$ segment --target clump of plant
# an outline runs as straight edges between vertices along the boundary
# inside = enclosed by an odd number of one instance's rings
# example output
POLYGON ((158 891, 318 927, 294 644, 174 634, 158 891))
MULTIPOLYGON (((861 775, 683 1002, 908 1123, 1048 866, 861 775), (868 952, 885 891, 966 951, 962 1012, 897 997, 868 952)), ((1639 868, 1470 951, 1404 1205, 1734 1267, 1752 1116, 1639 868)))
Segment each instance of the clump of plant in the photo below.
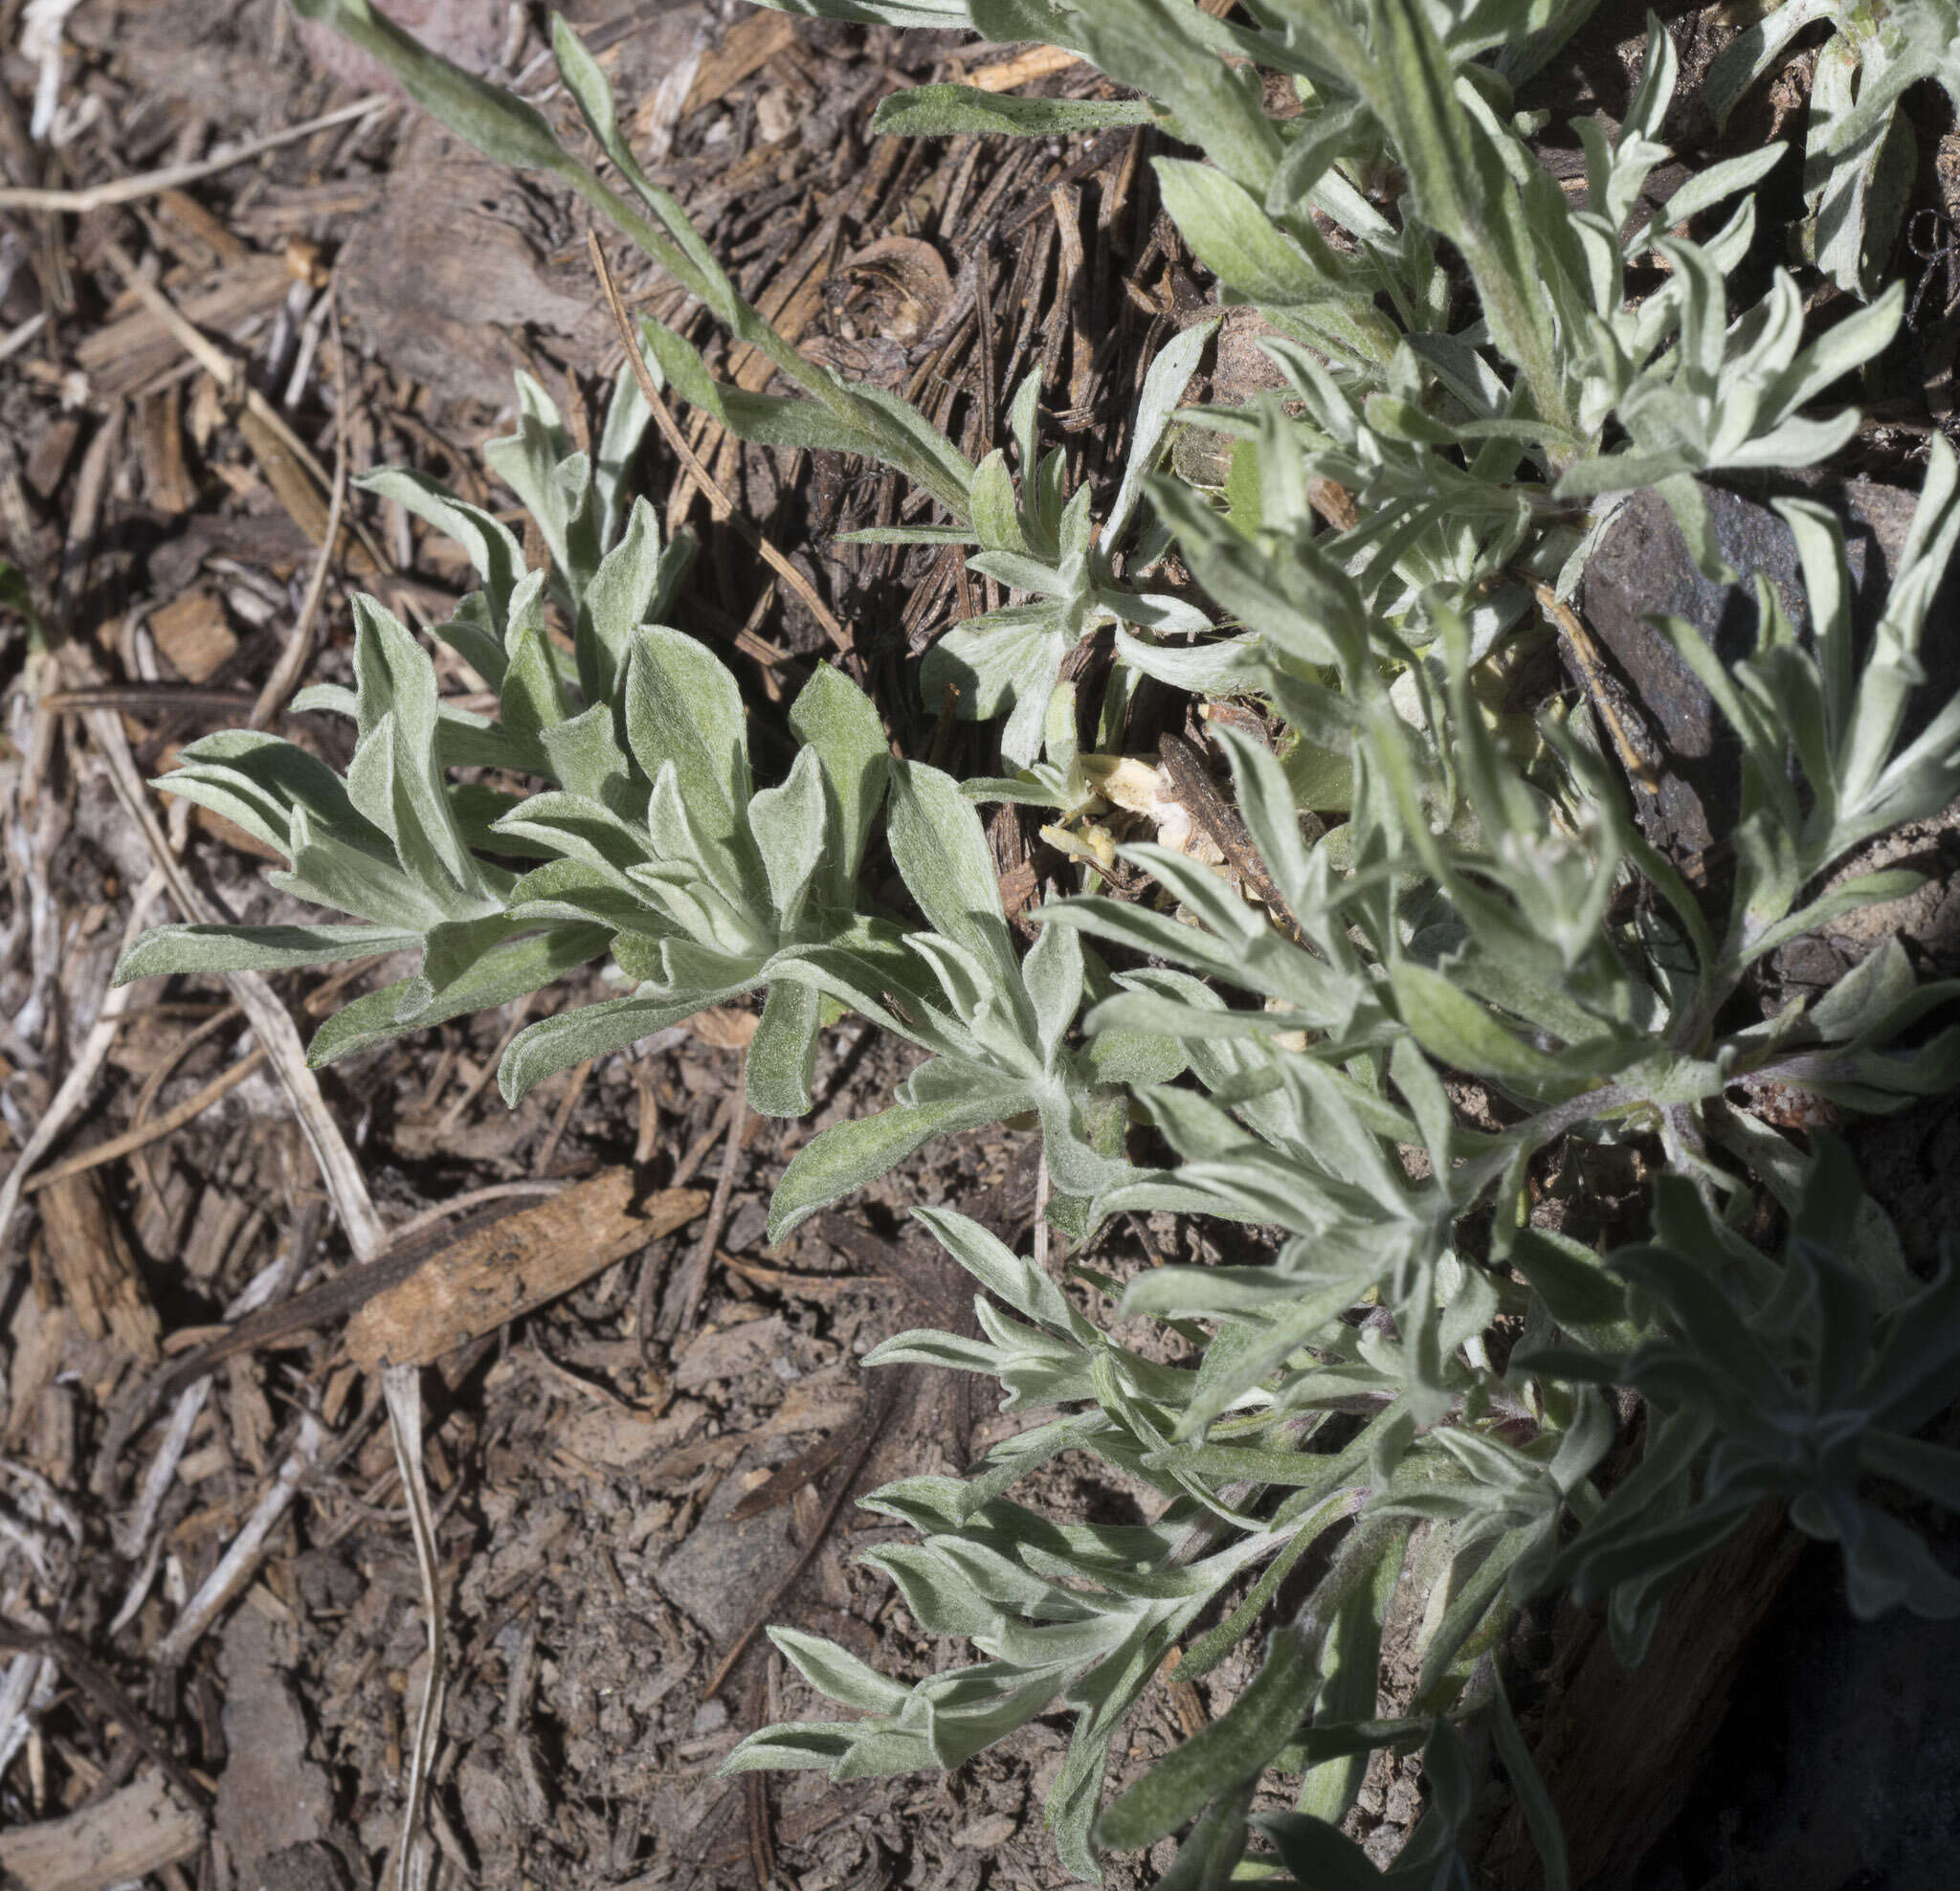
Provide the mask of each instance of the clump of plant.
POLYGON ((1901 102, 1915 85, 1938 82, 1960 113, 1960 9, 1949 0, 1770 0, 1713 61, 1706 76, 1703 100, 1718 131, 1746 95, 1787 57, 1793 42, 1808 28, 1825 22, 1831 30, 1811 72, 1805 141, 1803 248, 1808 258, 1848 293, 1868 297, 1886 278, 1913 182, 1919 142, 1901 102))
POLYGON ((1341 1831, 1373 1748, 1421 1746, 1430 1805, 1391 1880, 1464 1883, 1477 1754, 1494 1744, 1559 1884, 1563 1844, 1503 1692, 1504 1635, 1522 1600, 1560 1588, 1605 1600, 1624 1657, 1645 1652, 1670 1586, 1767 1495, 1843 1553, 1853 1607, 1960 1613, 1960 1588, 1878 1490, 1955 1501, 1960 1457, 1915 1435, 1960 1391, 1955 1265, 1921 1282, 1837 1143, 1798 1143, 1737 1105, 1752 1083, 1882 1112, 1953 1085, 1960 1037, 1892 943, 1820 999, 1758 1016, 1748 980, 1766 954, 1848 910, 1910 891, 1907 872, 1826 879, 1860 844, 1960 792, 1960 701, 1902 739, 1933 590, 1960 538, 1960 474, 1940 442, 1879 628, 1860 657, 1841 530, 1815 502, 1783 501, 1810 596, 1808 639, 1760 582, 1755 646, 1726 668, 1688 624, 1663 627, 1736 737, 1744 782, 1731 875, 1704 889, 1648 843, 1585 705, 1499 713, 1489 679, 1575 578, 1619 496, 1655 485, 1712 571, 1703 477, 1828 459, 1857 422, 1815 408, 1896 332, 1900 292, 1813 336, 1793 280, 1731 315, 1724 280, 1745 253, 1772 148, 1703 171, 1649 224, 1633 224, 1676 78, 1663 31, 1617 134, 1586 123, 1587 191, 1571 200, 1536 160, 1509 91, 1588 11, 1557 0, 1261 0, 1236 25, 1169 0, 824 1, 816 11, 1054 41, 1084 54, 1138 97, 1085 108, 931 87, 887 101, 881 122, 927 135, 1151 122, 1205 157, 1155 161, 1165 206, 1227 299, 1263 311, 1284 389, 1243 409, 1178 412, 1227 448, 1216 483, 1159 473, 1170 416, 1206 338, 1192 330, 1151 367, 1123 482, 1103 518, 1039 446, 1038 386, 1014 399, 1013 450, 972 467, 911 409, 797 359, 745 302, 628 150, 598 71, 561 20, 559 71, 622 195, 520 102, 430 56, 358 0, 301 0, 389 60, 421 100, 493 155, 563 177, 803 390, 765 396, 716 384, 690 345, 649 324, 640 339, 663 385, 748 438, 878 457, 930 491, 975 568, 1020 595, 947 640, 927 683, 965 679, 969 713, 1002 715, 1009 775, 966 783, 889 752, 878 709, 835 671, 817 669, 787 717, 796 759, 777 785, 755 787, 736 680, 674 616, 679 561, 623 480, 646 410, 624 381, 595 455, 577 455, 535 388, 491 462, 531 508, 553 558, 546 579, 494 520, 408 475, 379 484, 468 549, 484 585, 439 633, 499 693, 495 719, 445 705, 424 648, 371 601, 358 607, 355 690, 314 695, 357 724, 345 777, 265 736, 209 737, 164 785, 215 806, 289 857, 285 886, 358 924, 162 930, 134 948, 122 975, 420 952, 420 971, 330 1018, 313 1049, 323 1058, 506 999, 604 957, 621 990, 520 1033, 502 1068, 505 1095, 713 1002, 766 989, 748 1083, 763 1109, 807 1111, 817 1034, 848 1009, 930 1053, 884 1111, 825 1131, 783 1177, 773 1233, 884 1171, 928 1137, 1011 1117, 1038 1123, 1063 1235, 1080 1245, 1123 1212, 1169 1209, 1278 1231, 1268 1263, 1052 1276, 956 1212, 919 1213, 976 1282, 983 1339, 907 1332, 871 1355, 983 1372, 1038 1419, 961 1478, 904 1478, 866 1501, 918 1534, 873 1553, 924 1628, 969 1640, 983 1658, 907 1685, 799 1631, 776 1638, 809 1682, 857 1716, 757 1732, 728 1767, 822 1767, 837 1778, 959 1763, 1039 1713, 1067 1712, 1076 1730, 1047 1812, 1063 1866, 1185 1833, 1168 1884, 1222 1885, 1258 1835, 1277 1882, 1371 1883, 1375 1870, 1341 1831), (1044 904, 1025 953, 1007 929, 974 802, 1003 798, 1090 818, 1148 763, 1125 754, 1125 676, 1257 705, 1276 743, 1215 723, 1240 835, 1238 885, 1170 839, 1079 849, 1077 890, 1044 904), (1654 1168, 1649 1238, 1604 1253, 1533 1223, 1534 1177, 1553 1151, 1633 1144, 1654 1168), (1230 1711, 1105 1804, 1110 1740, 1168 1659, 1197 1676, 1258 1635, 1264 1660, 1230 1711), (1015 1486, 1059 1453, 1095 1455, 1161 1493, 1150 1523, 1092 1526, 1021 1502, 1015 1486), (1388 1602, 1406 1574, 1425 1598, 1414 1695, 1381 1719, 1376 1676, 1388 1602), (1105 634, 1119 672, 1087 749, 1061 657, 1105 634), (1614 1385, 1648 1408, 1635 1464, 1607 1483, 1614 1385), (1165 1366, 1112 1334, 1142 1314, 1185 1336, 1191 1364, 1165 1366), (879 908, 859 869, 881 846, 906 899, 879 908), (1303 109, 1270 116, 1259 71, 1285 75, 1303 109), (1765 1196, 1782 1211, 1781 1246, 1751 1239, 1765 1196), (1297 1810, 1250 1813, 1277 1772, 1297 1810), (1476 1123, 1458 1105, 1467 1080, 1499 1104, 1476 1123), (1659 287, 1636 300, 1629 273, 1659 258, 1659 287), (1173 546, 1192 584, 1153 577, 1173 546))

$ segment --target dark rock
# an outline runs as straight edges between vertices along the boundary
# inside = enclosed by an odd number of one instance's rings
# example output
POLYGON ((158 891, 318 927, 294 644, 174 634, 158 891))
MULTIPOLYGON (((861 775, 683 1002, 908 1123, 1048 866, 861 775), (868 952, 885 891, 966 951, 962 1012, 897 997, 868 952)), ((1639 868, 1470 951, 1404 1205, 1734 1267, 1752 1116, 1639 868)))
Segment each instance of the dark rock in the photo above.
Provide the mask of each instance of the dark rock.
POLYGON ((296 1845, 260 1859, 253 1871, 241 1873, 236 1880, 241 1891, 352 1891, 352 1880, 344 1857, 325 1842, 296 1845))
POLYGON ((799 1552, 790 1534, 790 1508, 782 1505, 736 1523, 728 1516, 745 1493, 734 1476, 724 1478, 708 1502, 701 1521, 655 1572, 654 1581, 666 1597, 697 1621, 718 1642, 725 1644, 745 1628, 752 1614, 794 1563, 799 1552))
POLYGON ((1952 1623, 1922 1621, 1899 1612, 1867 1623, 1849 1619, 1835 1546, 1810 1551, 1746 1669, 1732 1708, 1684 1815, 1638 1877, 1639 1891, 1659 1891, 1674 1873, 1689 1884, 1775 1885, 1782 1891, 1842 1891, 1846 1885, 1883 1887, 1885 1891, 1934 1891, 1960 1881, 1960 1636, 1952 1623))
MULTIPOLYGON (((298 1697, 285 1674, 273 1625, 249 1604, 237 1612, 225 1631, 219 1660, 227 1693, 222 1720, 229 1760, 219 1782, 214 1812, 216 1827, 231 1853, 243 1883, 256 1884, 271 1856, 312 1845, 324 1836, 331 1817, 332 1795, 323 1769, 307 1759, 307 1728, 298 1697)), ((267 1876, 264 1881, 283 1885, 292 1880, 267 1876)))
MULTIPOLYGON (((1802 640, 1812 632, 1793 533, 1769 506, 1717 487, 1705 492, 1718 548, 1741 581, 1718 585, 1702 574, 1666 502, 1651 489, 1635 494, 1610 523, 1585 573, 1581 600, 1583 617, 1602 647, 1620 699, 1615 704, 1635 739, 1649 739, 1656 792, 1636 794, 1635 811, 1649 838, 1685 867, 1730 832, 1740 812, 1740 745, 1707 694, 1663 635, 1644 620, 1653 614, 1682 617, 1731 666, 1750 651, 1757 635, 1756 576, 1766 577, 1802 640)), ((1846 549, 1853 581, 1853 622, 1860 638, 1868 639, 1902 555, 1916 501, 1911 493, 1860 478, 1827 496, 1846 521, 1846 549)), ((1914 712, 1920 725, 1960 685, 1960 571, 1950 572, 1929 614, 1922 654, 1931 686, 1920 692, 1914 712)), ((1586 678, 1568 650, 1567 663, 1575 684, 1585 689, 1586 678)))
POLYGON ((1793 539, 1776 514, 1736 495, 1713 488, 1706 493, 1717 546, 1743 582, 1726 586, 1707 579, 1695 564, 1680 527, 1659 493, 1648 488, 1635 495, 1614 518, 1588 567, 1582 595, 1584 616, 1630 694, 1634 713, 1659 751, 1652 760, 1659 793, 1635 795, 1635 810, 1649 839, 1685 865, 1733 827, 1740 801, 1739 746, 1706 692, 1648 616, 1659 613, 1683 618, 1730 666, 1749 651, 1756 634, 1755 575, 1766 575, 1801 632, 1809 628, 1793 539))

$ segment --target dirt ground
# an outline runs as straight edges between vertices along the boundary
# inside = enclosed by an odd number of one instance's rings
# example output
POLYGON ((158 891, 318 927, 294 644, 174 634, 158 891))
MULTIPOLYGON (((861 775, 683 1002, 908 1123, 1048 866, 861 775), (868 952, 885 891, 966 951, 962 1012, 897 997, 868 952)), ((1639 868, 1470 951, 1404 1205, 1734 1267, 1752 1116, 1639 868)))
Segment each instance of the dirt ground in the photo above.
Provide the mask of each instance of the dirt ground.
MULTIPOLYGON (((344 725, 284 708, 296 682, 349 678, 347 590, 366 588, 425 624, 468 587, 455 549, 358 496, 323 563, 336 475, 408 463, 505 508, 476 450, 509 419, 512 370, 525 367, 590 430, 620 358, 568 201, 487 164, 378 90, 378 76, 297 26, 278 0, 79 0, 44 68, 20 0, 0 0, 0 155, 11 187, 84 188, 205 159, 221 144, 314 127, 248 160, 83 211, 0 209, 0 530, 59 647, 33 670, 21 638, 6 644, 5 886, 0 891, 0 1177, 50 1119, 59 1124, 0 1244, 0 1864, 25 1882, 315 1891, 389 1882, 430 1660, 422 1580, 378 1381, 349 1359, 332 1297, 363 1265, 259 1037, 221 981, 180 978, 110 998, 107 973, 146 900, 167 919, 158 851, 211 907, 255 923, 297 916, 240 831, 141 790, 185 743, 266 706, 271 725, 344 764, 344 725), (186 1387, 169 1372, 245 1317, 261 1336, 186 1387)), ((958 1470, 1014 1423, 942 1374, 859 1374, 858 1355, 901 1326, 969 1322, 969 1295, 896 1205, 950 1201, 1014 1240, 1036 1212, 1034 1140, 1007 1130, 936 1145, 865 1198, 766 1251, 765 1203, 795 1148, 889 1089, 902 1056, 860 1026, 833 1034, 808 1123, 755 1118, 739 1096, 747 1015, 719 1012, 547 1083, 507 1112, 492 1081, 502 1040, 582 988, 405 1039, 323 1073, 323 1105, 399 1252, 427 1252, 627 1166, 657 1187, 715 1190, 717 1220, 695 1219, 444 1357, 423 1375, 425 1450, 447 1646, 430 1812, 444 1883, 962 1891, 1058 1882, 1037 1809, 1065 1749, 1064 1723, 1042 1721, 949 1778, 714 1777, 746 1731, 825 1709, 755 1631, 768 1619, 807 1626, 901 1677, 952 1662, 857 1555, 896 1533, 847 1500, 896 1475, 958 1470)), ((811 354, 914 398, 977 454, 992 444, 1009 391, 1038 364, 1050 434, 1089 479, 1119 466, 1140 370, 1166 334, 1209 311, 1207 284, 1156 208, 1141 133, 1065 143, 902 143, 868 132, 880 97, 934 78, 1081 94, 1094 74, 940 34, 794 22, 725 0, 581 0, 566 9, 612 77, 635 145, 757 304, 811 354)), ((906 679, 911 656, 991 599, 950 551, 845 547, 835 534, 917 511, 894 479, 822 456, 753 452, 695 421, 691 440, 724 488, 853 628, 854 661, 916 753, 935 736, 906 679)), ((1847 470, 1909 487, 1930 429, 1951 425, 1960 269, 1960 137, 1926 105, 1913 322, 1847 470)), ((662 449, 643 473, 658 506, 704 539, 677 616, 737 660, 760 701, 835 653, 823 626, 730 534, 662 449)), ((1657 1884, 1748 1883, 1727 1791, 1812 1779, 1794 1707, 1706 1776, 1657 1884)), ((1946 1105, 1860 1134, 1916 1259, 1951 1216, 1956 1115, 1946 1105)), ((535 10, 490 0, 402 0, 400 18, 558 114, 535 10)), ((1542 84, 1560 116, 1621 109, 1637 10, 1613 6, 1542 84)), ((1147 1695, 1114 1769, 1125 1779, 1236 1694, 1245 1663, 1147 1695)), ((724 345, 672 283, 614 254, 628 301, 684 326, 725 375, 761 389, 766 365, 724 345)), ((1149 1497, 1062 1458, 1033 1497, 1078 1517, 1133 1521, 1149 1497)), ((1355 1828, 1386 1861, 1421 1806, 1414 1763, 1374 1769, 1355 1828)), ((1110 1228, 1086 1258, 1119 1276, 1157 1255, 1203 1257, 1205 1232, 1166 1218, 1110 1228)), ((302 1035, 376 972, 274 979, 302 1035)), ((1960 967, 1953 900, 1899 919, 1927 970, 1960 967)), ((1032 834, 1005 817, 991 831, 1010 910, 1037 892, 1032 834)), ((1801 64, 1728 139, 1740 149, 1801 97, 1801 64)), ((1792 1887, 1791 1847, 1766 1813, 1748 1839, 1792 1887)), ((1721 30, 1676 9, 1690 78, 1721 30)), ((1951 882, 1952 823, 1911 841, 1951 882)), ((1169 1852, 1110 1866, 1114 1887, 1149 1882, 1169 1852)), ((1917 1648, 1925 1672, 1960 1671, 1950 1635, 1917 1648)), ((1611 1187, 1584 1181, 1572 1212, 1611 1217, 1611 1187)), ((954 761, 991 767, 984 732, 958 728, 954 761)), ((1211 388, 1240 387, 1246 350, 1223 350, 1211 388)))

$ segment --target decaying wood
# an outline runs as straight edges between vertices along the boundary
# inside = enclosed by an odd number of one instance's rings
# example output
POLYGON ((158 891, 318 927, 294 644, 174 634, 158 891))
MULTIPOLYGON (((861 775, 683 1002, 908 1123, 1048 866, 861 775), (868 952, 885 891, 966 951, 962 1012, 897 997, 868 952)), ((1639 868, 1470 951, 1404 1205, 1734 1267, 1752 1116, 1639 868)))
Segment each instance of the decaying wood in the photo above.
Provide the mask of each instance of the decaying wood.
POLYGON ((191 684, 203 684, 237 652, 238 639, 230 627, 222 602, 208 590, 190 590, 150 615, 149 628, 159 650, 182 678, 191 684))
MULTIPOLYGON (((1765 1504, 1736 1536, 1689 1574, 1671 1598, 1646 1661, 1630 1674, 1618 1663, 1602 1615, 1561 1607, 1561 1647, 1533 1755, 1564 1824, 1572 1883, 1595 1891, 1622 1891, 1685 1802, 1701 1757, 1720 1725, 1746 1651, 1797 1563, 1802 1542, 1786 1524, 1781 1505, 1765 1504)), ((1494 1891, 1540 1891, 1544 1877, 1521 1813, 1514 1807, 1490 1844, 1480 1881, 1494 1891)))
POLYGON ((366 1303, 349 1324, 345 1342, 350 1358, 364 1368, 431 1363, 452 1349, 571 1290, 607 1267, 700 1215, 710 1200, 704 1190, 667 1190, 640 1197, 632 1169, 621 1166, 458 1240, 366 1303))
POLYGON ((89 1174, 71 1174, 41 1190, 39 1205, 47 1251, 63 1298, 90 1340, 112 1339, 120 1351, 148 1365, 159 1359, 160 1321, 146 1295, 136 1263, 119 1226, 108 1213, 98 1180, 89 1174))
POLYGON ((160 1775, 151 1774, 68 1816, 0 1833, 0 1867, 30 1891, 98 1891, 141 1878, 192 1857, 203 1843, 203 1821, 177 1802, 160 1775))
POLYGON ((714 49, 702 57, 679 114, 683 119, 706 105, 721 100, 730 89, 756 71, 796 39, 796 23, 791 18, 774 12, 759 11, 740 18, 720 39, 714 49))
POLYGON ((0 1621, 0 1651, 35 1656, 56 1662, 69 1685, 89 1702, 105 1722, 118 1726, 187 1805, 202 1807, 207 1795, 187 1769, 173 1757, 161 1735, 112 1677, 102 1670, 73 1637, 57 1633, 34 1633, 0 1621))
MULTIPOLYGON (((150 306, 135 297, 129 309, 84 337, 77 344, 76 358, 97 398, 106 400, 134 391, 175 364, 181 353, 179 341, 150 306)), ((227 336, 254 322, 270 320, 293 285, 290 273, 280 256, 254 255, 249 260, 192 286, 178 296, 183 315, 200 329, 227 336)))

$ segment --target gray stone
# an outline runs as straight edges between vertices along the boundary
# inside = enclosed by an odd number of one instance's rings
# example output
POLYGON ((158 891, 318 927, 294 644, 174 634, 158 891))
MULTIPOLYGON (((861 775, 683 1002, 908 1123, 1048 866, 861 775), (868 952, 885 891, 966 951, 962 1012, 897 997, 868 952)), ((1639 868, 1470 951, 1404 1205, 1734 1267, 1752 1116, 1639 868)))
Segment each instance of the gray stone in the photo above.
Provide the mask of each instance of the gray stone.
POLYGON ((1670 1869, 1694 1883, 1776 1886, 1779 1891, 1842 1891, 1850 1885, 1894 1891, 1944 1891, 1960 1881, 1960 1629, 1897 1613, 1864 1623, 1848 1616, 1835 1547, 1810 1552, 1751 1662, 1688 1813, 1637 1880, 1641 1891, 1659 1891, 1670 1869))
MULTIPOLYGON (((1812 635, 1808 604, 1791 530, 1770 507, 1722 488, 1704 488, 1717 546, 1741 582, 1718 585, 1701 573, 1665 501, 1651 488, 1634 495, 1611 522, 1586 571, 1580 599, 1582 613, 1611 666, 1623 722, 1636 741, 1647 739, 1658 792, 1635 794, 1635 811, 1650 840, 1686 866, 1731 831, 1740 810, 1740 746, 1708 695, 1648 616, 1676 616, 1690 624, 1729 666, 1752 649, 1757 634, 1756 577, 1767 579, 1801 640, 1812 635)), ((1916 502, 1912 493, 1860 478, 1823 496, 1845 520, 1855 634, 1868 641, 1903 551, 1916 502)), ((1908 728, 1919 725, 1960 686, 1960 572, 1951 572, 1929 612, 1922 653, 1930 686, 1919 693, 1908 728)), ((1586 678, 1569 651, 1566 658, 1575 685, 1586 687, 1586 678)))
POLYGON ((737 1479, 730 1475, 717 1488, 699 1522, 677 1549, 668 1555, 654 1574, 655 1583, 669 1600, 684 1611, 718 1642, 724 1643, 739 1634, 795 1561, 798 1551, 790 1535, 790 1512, 786 1504, 737 1523, 728 1516, 744 1495, 737 1479))
POLYGON ((219 1661, 227 1691, 222 1720, 229 1757, 216 1794, 215 1822, 245 1883, 271 1855, 312 1844, 327 1835, 333 1801, 323 1768, 306 1758, 307 1730, 301 1707, 276 1653, 276 1631, 264 1615, 249 1604, 236 1613, 225 1631, 219 1661))
POLYGON ((291 1847, 261 1858, 251 1872, 238 1875, 239 1891, 351 1891, 353 1881, 345 1859, 330 1844, 309 1843, 291 1847))

